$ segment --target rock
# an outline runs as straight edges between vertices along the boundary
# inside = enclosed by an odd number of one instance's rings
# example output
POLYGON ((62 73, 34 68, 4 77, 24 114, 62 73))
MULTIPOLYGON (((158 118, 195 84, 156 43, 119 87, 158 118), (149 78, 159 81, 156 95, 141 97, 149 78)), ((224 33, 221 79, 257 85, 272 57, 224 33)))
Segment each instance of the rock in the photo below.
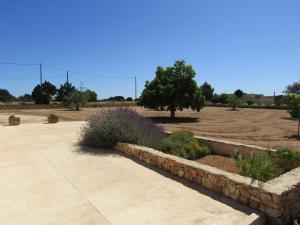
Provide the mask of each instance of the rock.
POLYGON ((263 203, 265 203, 267 205, 271 205, 272 203, 272 198, 270 194, 262 193, 261 192, 261 196, 260 196, 263 203))
POLYGON ((184 171, 180 169, 181 170, 178 170, 177 174, 179 177, 183 177, 184 173, 184 171))

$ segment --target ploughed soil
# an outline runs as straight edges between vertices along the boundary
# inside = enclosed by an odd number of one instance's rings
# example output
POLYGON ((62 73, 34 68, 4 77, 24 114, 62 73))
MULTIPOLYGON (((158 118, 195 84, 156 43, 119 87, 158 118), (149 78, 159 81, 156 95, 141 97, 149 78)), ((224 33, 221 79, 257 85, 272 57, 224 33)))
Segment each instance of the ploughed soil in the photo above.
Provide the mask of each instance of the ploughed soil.
POLYGON ((208 155, 204 157, 194 161, 204 164, 221 169, 232 173, 238 173, 238 168, 236 164, 236 160, 232 158, 218 155, 208 155))
MULTIPOLYGON (((269 147, 291 147, 300 150, 300 141, 294 137, 297 131, 298 121, 291 119, 286 110, 258 109, 240 109, 237 111, 233 111, 229 108, 219 107, 206 107, 199 112, 189 110, 185 110, 181 112, 177 111, 176 116, 177 118, 173 120, 169 118, 170 113, 165 111, 157 111, 145 109, 141 107, 132 107, 143 115, 152 119, 157 123, 161 125, 168 131, 173 131, 179 129, 186 129, 191 131, 197 135, 233 141, 248 144, 269 147)), ((58 115, 61 121, 67 121, 86 120, 91 115, 100 112, 106 108, 85 108, 79 111, 73 111, 65 109, 47 109, 13 110, 0 110, 0 113, 9 113, 46 116, 53 112, 58 115)), ((7 120, 0 122, 0 124, 7 123, 7 120)))

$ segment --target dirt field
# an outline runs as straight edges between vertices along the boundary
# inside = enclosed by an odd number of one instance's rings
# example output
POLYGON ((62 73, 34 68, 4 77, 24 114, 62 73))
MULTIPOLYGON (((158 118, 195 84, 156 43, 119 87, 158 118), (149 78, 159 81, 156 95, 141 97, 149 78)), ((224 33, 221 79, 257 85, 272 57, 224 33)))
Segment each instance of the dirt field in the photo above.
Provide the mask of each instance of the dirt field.
MULTIPOLYGON (((169 112, 154 111, 148 110, 138 107, 132 107, 134 108, 143 115, 150 117, 158 123, 165 127, 165 129, 171 131, 182 128, 193 131, 195 134, 204 136, 217 138, 268 147, 275 147, 279 146, 283 147, 287 146, 296 148, 300 150, 300 141, 293 138, 297 130, 297 121, 291 119, 288 113, 284 110, 254 109, 241 109, 238 111, 233 111, 228 108, 206 107, 200 113, 189 110, 176 113, 177 118, 174 122, 169 119, 169 112)), ((63 121, 78 120, 85 120, 91 115, 104 109, 102 108, 86 108, 79 112, 59 109, 25 110, 1 110, 1 113, 10 113, 45 116, 51 113, 58 114, 63 121)))

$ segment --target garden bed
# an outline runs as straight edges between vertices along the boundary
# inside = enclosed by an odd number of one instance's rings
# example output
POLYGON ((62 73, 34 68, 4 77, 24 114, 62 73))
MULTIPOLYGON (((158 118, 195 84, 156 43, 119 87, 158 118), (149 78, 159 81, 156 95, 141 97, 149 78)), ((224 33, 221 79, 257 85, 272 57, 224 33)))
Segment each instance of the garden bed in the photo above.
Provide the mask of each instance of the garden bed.
POLYGON ((197 162, 221 169, 225 171, 238 174, 239 171, 236 160, 232 158, 224 156, 216 155, 208 155, 204 157, 196 160, 195 161, 197 162))

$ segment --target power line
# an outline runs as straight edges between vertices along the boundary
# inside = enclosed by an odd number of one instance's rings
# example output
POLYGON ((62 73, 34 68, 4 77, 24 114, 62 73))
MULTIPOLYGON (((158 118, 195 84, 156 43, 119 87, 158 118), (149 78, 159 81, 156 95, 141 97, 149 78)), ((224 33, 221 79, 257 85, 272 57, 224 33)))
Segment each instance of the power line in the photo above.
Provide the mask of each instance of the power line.
POLYGON ((39 64, 28 63, 24 63, 12 62, 8 62, 0 61, 0 64, 11 65, 27 66, 38 66, 39 64))
POLYGON ((38 78, 36 77, 28 77, 24 78, 0 78, 1 81, 9 81, 24 80, 35 80, 38 78))
POLYGON ((63 71, 78 75, 83 76, 89 76, 98 78, 111 79, 134 79, 134 77, 117 76, 107 76, 95 74, 84 73, 76 71, 69 70, 64 68, 58 67, 47 65, 42 65, 46 68, 55 70, 59 71, 63 71))
POLYGON ((8 62, 0 61, 0 64, 12 65, 27 66, 39 66, 40 68, 40 77, 42 80, 42 67, 55 70, 62 71, 67 71, 74 74, 82 76, 89 76, 98 78, 113 79, 135 79, 134 77, 116 76, 108 76, 93 74, 79 72, 66 69, 54 66, 41 64, 42 63, 26 63, 12 62, 8 62))
POLYGON ((114 76, 107 76, 92 74, 83 73, 71 71, 68 71, 71 73, 82 76, 88 76, 97 78, 112 79, 128 79, 126 80, 130 79, 130 80, 134 79, 134 77, 130 77, 114 76))

